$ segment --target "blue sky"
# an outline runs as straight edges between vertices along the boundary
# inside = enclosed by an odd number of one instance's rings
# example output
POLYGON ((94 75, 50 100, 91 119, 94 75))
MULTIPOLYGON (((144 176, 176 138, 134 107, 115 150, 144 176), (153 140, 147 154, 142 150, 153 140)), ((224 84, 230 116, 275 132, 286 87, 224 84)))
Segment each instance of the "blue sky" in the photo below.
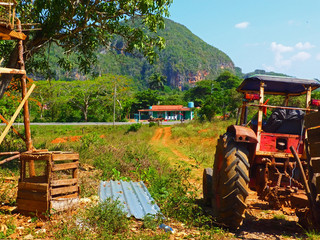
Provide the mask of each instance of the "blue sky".
POLYGON ((256 69, 263 69, 267 71, 281 72, 289 75, 301 78, 320 78, 320 0, 241 0, 174 0, 170 8, 170 19, 183 25, 190 29, 193 33, 209 44, 223 51, 232 59, 236 66, 241 68, 244 73, 250 72, 256 69))

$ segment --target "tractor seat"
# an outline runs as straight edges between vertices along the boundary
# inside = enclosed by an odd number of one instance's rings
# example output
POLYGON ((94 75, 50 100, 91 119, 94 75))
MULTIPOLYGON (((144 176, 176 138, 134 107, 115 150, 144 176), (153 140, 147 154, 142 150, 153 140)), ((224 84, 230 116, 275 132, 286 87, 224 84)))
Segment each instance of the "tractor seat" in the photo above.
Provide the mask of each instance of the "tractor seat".
POLYGON ((302 110, 288 109, 284 109, 276 108, 267 120, 265 125, 263 125, 263 131, 271 133, 296 134, 301 135, 302 128, 302 124, 305 114, 302 110))

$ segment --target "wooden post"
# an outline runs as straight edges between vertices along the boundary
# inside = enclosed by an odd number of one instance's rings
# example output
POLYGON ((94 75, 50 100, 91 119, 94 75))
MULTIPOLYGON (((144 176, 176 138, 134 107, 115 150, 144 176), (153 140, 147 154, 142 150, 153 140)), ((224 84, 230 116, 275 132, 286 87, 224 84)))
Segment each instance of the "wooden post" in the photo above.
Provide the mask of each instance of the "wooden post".
MULTIPOLYGON (((24 106, 24 119, 25 135, 26 139, 25 144, 26 142, 27 151, 29 151, 33 149, 32 141, 31 137, 30 124, 29 107, 28 102, 26 99, 24 106)), ((25 66, 23 52, 24 51, 23 46, 23 40, 19 40, 19 44, 18 48, 19 52, 19 60, 20 68, 21 70, 25 70, 25 66)), ((22 94, 22 98, 26 97, 27 91, 26 74, 23 74, 21 78, 22 94)), ((32 159, 29 163, 29 173, 30 177, 36 176, 35 175, 35 169, 34 162, 32 159)), ((20 33, 22 33, 21 24, 20 20, 18 20, 18 29, 20 33)))
MULTIPOLYGON (((28 151, 33 149, 31 137, 30 124, 29 109, 28 102, 27 99, 24 105, 24 122, 25 130, 26 142, 26 146, 28 151)), ((19 60, 20 68, 21 70, 25 70, 25 67, 23 53, 23 40, 19 40, 19 60)), ((21 78, 22 94, 22 98, 24 98, 25 97, 27 93, 26 74, 23 74, 21 78)), ((19 20, 18 23, 18 29, 20 33, 22 33, 21 28, 21 24, 19 20)))
POLYGON ((26 178, 25 174, 26 168, 26 164, 25 160, 21 160, 20 158, 20 180, 18 181, 23 182, 25 181, 25 176, 26 178))
POLYGON ((264 83, 262 80, 260 83, 260 89, 259 94, 260 98, 259 101, 259 105, 257 125, 257 140, 258 142, 256 147, 256 151, 259 151, 260 149, 261 134, 262 128, 263 111, 264 97, 264 83))
MULTIPOLYGON (((310 85, 307 89, 306 98, 306 108, 309 109, 310 109, 311 99, 311 94, 312 90, 310 85)), ((307 113, 309 112, 308 110, 307 113)))
POLYGON ((289 96, 287 95, 286 94, 285 99, 284 106, 288 106, 289 100, 289 96))
POLYGON ((245 114, 247 102, 244 97, 246 96, 243 96, 243 100, 241 110, 240 125, 246 124, 245 123, 246 118, 245 120, 245 114))

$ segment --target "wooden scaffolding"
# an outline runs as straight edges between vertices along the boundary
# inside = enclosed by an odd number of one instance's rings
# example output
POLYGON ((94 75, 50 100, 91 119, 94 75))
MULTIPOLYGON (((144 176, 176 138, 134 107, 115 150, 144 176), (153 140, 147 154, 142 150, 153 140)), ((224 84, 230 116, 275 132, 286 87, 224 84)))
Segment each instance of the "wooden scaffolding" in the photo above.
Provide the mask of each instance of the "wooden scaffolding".
POLYGON ((43 215, 57 211, 62 211, 77 205, 79 197, 78 176, 79 155, 74 153, 62 152, 52 152, 45 150, 36 150, 33 146, 31 137, 28 99, 35 87, 34 83, 28 91, 27 86, 27 78, 25 68, 23 42, 27 37, 23 32, 19 19, 15 18, 15 8, 16 4, 15 0, 0 0, 0 40, 14 40, 18 41, 18 46, 19 56, 17 65, 18 69, 0 67, 0 74, 10 74, 11 79, 15 75, 21 75, 22 100, 19 106, 9 121, 0 114, 0 119, 7 125, 0 136, 0 145, 10 129, 11 129, 25 141, 27 151, 23 153, 17 152, 1 152, 0 156, 10 156, 0 161, 0 165, 5 163, 14 159, 20 159, 20 177, 18 187, 17 208, 21 213, 30 214, 28 213, 43 215), (23 136, 12 126, 15 120, 23 107, 25 136, 23 136))

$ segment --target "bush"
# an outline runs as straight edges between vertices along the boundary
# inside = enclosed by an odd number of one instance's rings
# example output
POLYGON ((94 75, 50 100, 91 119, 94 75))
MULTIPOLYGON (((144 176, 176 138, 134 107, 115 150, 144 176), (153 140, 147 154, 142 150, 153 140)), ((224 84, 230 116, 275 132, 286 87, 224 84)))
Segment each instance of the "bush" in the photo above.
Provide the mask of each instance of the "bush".
POLYGON ((142 127, 142 123, 138 123, 130 125, 126 133, 132 132, 136 132, 142 127))
POLYGON ((108 197, 104 202, 98 204, 92 207, 87 210, 87 218, 88 224, 95 228, 101 235, 106 236, 112 233, 117 233, 126 231, 128 227, 128 220, 125 213, 122 208, 119 201, 115 201, 108 197))
POLYGON ((149 122, 149 127, 152 127, 158 125, 154 122, 149 122))

